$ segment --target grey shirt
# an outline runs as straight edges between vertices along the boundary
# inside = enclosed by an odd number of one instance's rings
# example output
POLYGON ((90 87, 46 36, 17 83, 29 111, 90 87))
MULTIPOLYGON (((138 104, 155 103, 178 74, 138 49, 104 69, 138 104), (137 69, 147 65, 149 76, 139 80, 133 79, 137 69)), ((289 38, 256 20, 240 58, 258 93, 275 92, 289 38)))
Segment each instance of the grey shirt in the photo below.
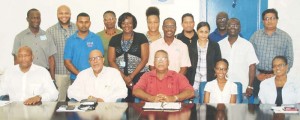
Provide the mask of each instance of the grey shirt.
POLYGON ((48 60, 49 57, 57 52, 56 47, 51 36, 47 35, 46 32, 41 29, 39 31, 36 35, 31 32, 29 28, 27 28, 16 36, 14 42, 12 53, 13 55, 17 55, 18 49, 22 46, 27 46, 31 48, 34 56, 33 63, 35 64, 46 68, 49 69, 49 65, 48 60))

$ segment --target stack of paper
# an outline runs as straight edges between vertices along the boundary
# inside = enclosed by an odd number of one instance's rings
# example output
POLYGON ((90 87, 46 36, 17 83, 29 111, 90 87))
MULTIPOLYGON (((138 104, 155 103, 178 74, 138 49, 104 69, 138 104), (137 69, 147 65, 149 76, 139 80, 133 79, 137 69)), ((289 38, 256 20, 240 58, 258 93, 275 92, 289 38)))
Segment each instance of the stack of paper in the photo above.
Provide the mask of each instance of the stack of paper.
POLYGON ((146 102, 144 106, 143 107, 144 110, 180 110, 181 108, 181 103, 179 102, 146 102))

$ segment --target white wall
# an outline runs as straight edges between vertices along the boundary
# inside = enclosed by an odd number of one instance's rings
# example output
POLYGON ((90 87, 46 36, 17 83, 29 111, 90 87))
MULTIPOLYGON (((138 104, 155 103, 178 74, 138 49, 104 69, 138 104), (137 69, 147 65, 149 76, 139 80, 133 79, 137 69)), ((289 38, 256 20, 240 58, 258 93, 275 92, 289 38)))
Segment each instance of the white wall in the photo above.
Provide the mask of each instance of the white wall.
MULTIPOLYGON (((0 5, 1 19, 0 42, 1 47, 0 58, 0 73, 6 68, 13 65, 13 58, 11 54, 14 38, 16 34, 28 27, 28 23, 26 21, 26 14, 29 9, 36 8, 41 11, 42 19, 41 28, 45 30, 49 27, 57 22, 56 14, 56 10, 59 5, 66 4, 71 8, 72 13, 72 17, 71 21, 75 22, 77 14, 81 12, 87 12, 91 17, 92 25, 90 29, 94 32, 98 32, 104 28, 102 20, 102 14, 107 10, 114 10, 118 16, 124 12, 129 11, 137 17, 138 25, 135 31, 144 33, 147 30, 145 12, 149 6, 156 6, 160 9, 161 15, 161 23, 167 17, 173 17, 177 22, 177 33, 182 31, 180 23, 182 14, 187 13, 191 13, 194 15, 196 23, 205 19, 203 13, 205 2, 205 0, 168 0, 173 3, 167 4, 162 4, 152 3, 156 0, 24 0, 26 1, 18 0, 2 0, 0 5), (202 3, 200 7, 200 2, 202 3)), ((292 37, 294 44, 294 48, 295 62, 292 71, 299 71, 300 66, 299 59, 300 48, 295 46, 300 44, 300 37, 295 33, 299 32, 295 28, 300 27, 299 21, 300 17, 299 13, 300 9, 298 6, 300 2, 299 0, 269 0, 269 8, 276 8, 279 12, 279 20, 278 27, 288 32, 292 37)))

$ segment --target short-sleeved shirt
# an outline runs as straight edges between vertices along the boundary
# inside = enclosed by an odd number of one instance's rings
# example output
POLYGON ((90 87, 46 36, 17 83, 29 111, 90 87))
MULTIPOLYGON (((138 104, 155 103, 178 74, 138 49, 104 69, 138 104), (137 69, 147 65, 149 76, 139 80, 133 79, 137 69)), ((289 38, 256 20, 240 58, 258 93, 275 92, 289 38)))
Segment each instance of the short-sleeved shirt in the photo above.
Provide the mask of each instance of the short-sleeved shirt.
POLYGON ((218 82, 217 80, 213 80, 213 81, 208 82, 205 86, 204 92, 205 91, 210 93, 210 99, 209 103, 230 103, 230 101, 231 95, 236 94, 237 94, 237 85, 234 83, 230 81, 228 81, 226 82, 224 87, 222 91, 221 91, 219 87, 218 82))
POLYGON ((234 82, 241 82, 243 86, 243 93, 247 92, 246 91, 246 89, 249 83, 249 66, 252 64, 258 64, 259 62, 256 56, 255 51, 251 43, 245 39, 240 37, 234 42, 232 46, 230 44, 228 40, 228 37, 227 37, 222 40, 218 42, 220 46, 221 53, 223 58, 227 59, 229 63, 228 75, 229 79, 233 81, 234 82))
POLYGON ((272 71, 272 61, 274 57, 279 55, 284 56, 286 57, 288 61, 289 67, 290 69, 293 65, 293 61, 294 57, 293 50, 293 45, 291 37, 285 32, 280 29, 277 28, 276 30, 271 36, 267 35, 263 29, 257 31, 251 36, 250 41, 252 43, 255 50, 257 56, 260 62, 257 66, 257 69, 268 71, 272 71))
POLYGON ((135 84, 133 90, 136 89, 141 89, 147 93, 151 95, 163 94, 171 96, 172 95, 176 95, 180 93, 185 90, 193 90, 193 88, 189 83, 187 79, 184 75, 174 72, 176 71, 169 70, 166 74, 162 80, 160 80, 157 78, 156 71, 154 70, 151 71, 146 73, 142 75, 140 79, 136 85, 135 84))
MULTIPOLYGON (((122 46, 122 41, 125 42, 131 42, 122 40, 122 37, 123 33, 113 36, 111 40, 110 41, 109 46, 115 48, 116 62, 116 63, 121 71, 125 73, 123 74, 129 74, 133 72, 140 63, 141 61, 141 53, 142 53, 141 49, 141 45, 144 44, 148 44, 148 41, 145 35, 141 33, 134 32, 133 37, 133 39, 131 45, 126 47, 124 46, 122 46), (128 49, 128 51, 127 52, 123 50, 124 47, 128 49)), ((147 67, 145 67, 139 72, 144 72, 148 71, 147 67)))
POLYGON ((164 38, 162 38, 155 41, 150 44, 150 52, 149 56, 148 65, 153 66, 154 66, 154 62, 155 52, 159 50, 163 50, 167 51, 169 59, 169 70, 173 70, 174 71, 179 72, 181 67, 190 67, 191 65, 188 49, 186 44, 179 40, 175 38, 174 38, 173 42, 169 45, 164 41, 164 38))
MULTIPOLYGON (((82 40, 79 36, 78 38, 78 31, 68 38, 65 46, 64 53, 64 60, 71 60, 71 62, 75 67, 77 70, 81 71, 85 69, 90 67, 89 60, 89 55, 91 51, 96 49, 102 51, 100 52, 104 53, 104 51, 101 38, 94 33, 90 31, 89 32, 87 36, 83 39, 82 40)), ((70 76, 71 80, 75 80, 76 79, 76 75, 74 74, 72 72, 70 76)))
POLYGON ((43 67, 49 69, 49 67, 48 58, 56 53, 57 51, 56 47, 53 41, 53 39, 50 35, 46 34, 46 32, 41 29, 39 29, 39 31, 36 35, 32 33, 30 29, 28 27, 27 29, 18 34, 15 38, 12 53, 13 55, 17 55, 18 49, 23 46, 27 46, 31 48, 34 56, 33 63, 35 64, 43 67))
MULTIPOLYGON (((108 53, 108 49, 109 43, 112 37, 112 36, 107 35, 105 32, 105 30, 101 31, 96 34, 101 38, 103 45, 104 49, 104 53, 103 54, 105 59, 104 64, 105 66, 109 66, 108 61, 108 57, 107 59, 108 53)), ((122 32, 121 30, 117 29, 116 30, 116 34, 118 34, 122 32)))
POLYGON ((57 53, 55 55, 54 53, 55 61, 55 74, 69 74, 69 72, 64 65, 64 59, 63 57, 64 53, 64 49, 67 38, 68 38, 73 34, 76 32, 77 28, 75 24, 74 23, 70 23, 68 28, 66 29, 63 28, 60 23, 58 23, 52 26, 53 27, 48 28, 46 32, 50 35, 52 36, 55 46, 56 44, 57 49, 57 53))

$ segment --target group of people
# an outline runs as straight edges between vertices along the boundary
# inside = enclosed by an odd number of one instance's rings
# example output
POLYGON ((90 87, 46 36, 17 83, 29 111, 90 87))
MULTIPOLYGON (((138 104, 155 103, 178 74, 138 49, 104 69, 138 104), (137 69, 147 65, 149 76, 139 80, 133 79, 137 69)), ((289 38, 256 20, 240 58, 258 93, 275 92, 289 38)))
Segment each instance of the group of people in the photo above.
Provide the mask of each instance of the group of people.
POLYGON ((193 99, 198 92, 201 82, 208 82, 205 88, 204 103, 236 103, 237 85, 233 82, 241 82, 245 100, 251 96, 258 96, 262 103, 280 104, 299 103, 300 99, 292 96, 298 96, 300 88, 293 83, 295 78, 291 78, 287 73, 293 64, 293 47, 292 40, 287 33, 276 27, 279 18, 276 9, 267 9, 262 14, 264 29, 259 30, 253 34, 249 41, 241 37, 241 25, 238 18, 230 18, 226 12, 220 12, 216 17, 217 28, 210 34, 210 26, 208 22, 200 22, 194 31, 195 24, 193 15, 188 13, 183 15, 181 21, 183 31, 176 35, 176 21, 170 17, 163 20, 162 28, 163 32, 159 32, 160 20, 160 10, 156 7, 149 7, 146 11, 148 30, 145 34, 133 31, 137 25, 136 17, 127 11, 117 18, 113 11, 106 11, 103 15, 104 29, 96 34, 88 30, 91 24, 90 17, 87 13, 81 13, 77 15, 76 24, 70 21, 71 11, 68 6, 62 5, 57 8, 58 23, 44 31, 40 28, 41 14, 37 9, 30 9, 27 13, 28 28, 17 35, 15 39, 12 53, 15 59, 15 66, 5 72, 4 78, 1 82, 0 95, 9 95, 11 101, 25 101, 24 104, 36 104, 42 101, 47 101, 73 99, 79 101, 83 99, 95 99, 99 102, 115 102, 123 97, 125 102, 133 102, 136 96, 144 101, 159 102, 172 102, 193 99))

